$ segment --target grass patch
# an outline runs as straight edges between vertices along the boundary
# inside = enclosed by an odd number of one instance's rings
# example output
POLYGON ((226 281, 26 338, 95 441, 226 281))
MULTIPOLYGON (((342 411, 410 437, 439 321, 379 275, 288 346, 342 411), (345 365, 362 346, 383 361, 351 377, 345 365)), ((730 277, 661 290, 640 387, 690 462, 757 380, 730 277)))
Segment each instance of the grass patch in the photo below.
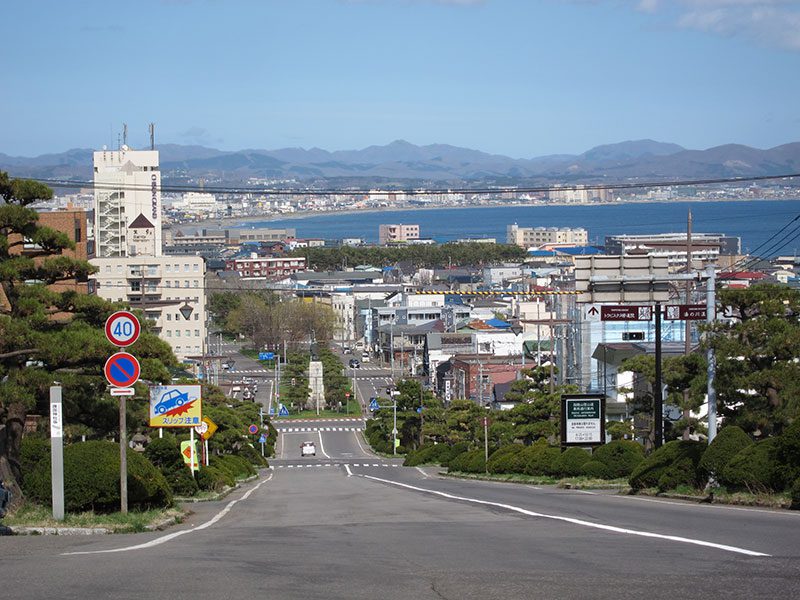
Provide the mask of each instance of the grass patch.
POLYGON ((63 527, 86 528, 101 528, 108 529, 115 533, 134 533, 146 531, 151 527, 171 518, 177 518, 179 522, 187 513, 183 510, 178 508, 156 509, 144 511, 132 511, 126 514, 118 512, 112 513, 96 513, 92 511, 77 513, 66 513, 64 521, 58 521, 53 518, 51 508, 30 503, 26 503, 14 513, 7 516, 3 519, 3 524, 12 527, 63 527))
POLYGON ((679 486, 677 489, 661 492, 655 488, 647 488, 636 492, 641 495, 683 499, 693 499, 699 501, 709 501, 713 503, 746 506, 789 509, 793 503, 788 492, 755 494, 741 491, 731 492, 723 487, 714 488, 712 497, 706 491, 696 489, 689 486, 679 486))
POLYGON ((305 410, 292 413, 287 417, 273 418, 273 424, 282 421, 297 419, 334 418, 353 417, 361 417, 361 410, 359 405, 351 399, 349 403, 350 412, 348 413, 344 408, 340 411, 324 409, 319 411, 319 416, 315 410, 305 410))
POLYGON ((607 480, 587 477, 558 478, 549 476, 534 476, 522 474, 481 474, 457 472, 453 473, 440 473, 443 475, 460 478, 537 485, 555 485, 560 488, 569 489, 628 489, 628 482, 624 479, 607 480))

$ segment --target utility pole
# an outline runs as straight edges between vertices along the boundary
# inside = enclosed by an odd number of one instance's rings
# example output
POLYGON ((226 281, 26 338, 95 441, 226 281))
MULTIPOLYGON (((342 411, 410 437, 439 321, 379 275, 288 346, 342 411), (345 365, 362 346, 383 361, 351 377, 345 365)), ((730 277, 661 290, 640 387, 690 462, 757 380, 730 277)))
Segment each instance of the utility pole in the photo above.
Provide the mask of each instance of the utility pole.
POLYGON ((660 448, 663 442, 663 404, 662 381, 662 364, 661 323, 661 302, 655 302, 655 368, 654 405, 653 409, 654 413, 654 445, 656 449, 660 448))
MULTIPOLYGON (((692 255, 692 213, 689 209, 687 220, 687 251, 686 261, 687 265, 686 270, 687 275, 692 273, 693 268, 692 255)), ((685 319, 685 334, 684 354, 688 356, 691 352, 691 320, 685 319)), ((691 297, 693 284, 691 280, 687 280, 685 286, 685 304, 691 304, 691 297)), ((683 416, 684 421, 688 424, 690 418, 690 410, 684 407, 683 416)), ((683 391, 684 405, 688 408, 689 390, 687 389, 683 391)), ((681 439, 688 440, 690 432, 689 426, 686 425, 681 439)))
MULTIPOLYGON (((715 381, 716 370, 715 353, 713 347, 709 344, 707 352, 707 385, 708 407, 708 442, 711 443, 716 436, 717 430, 717 411, 715 381)), ((715 268, 713 264, 709 264, 706 268, 706 283, 707 287, 706 296, 706 319, 709 326, 714 323, 716 315, 715 284, 715 268)))

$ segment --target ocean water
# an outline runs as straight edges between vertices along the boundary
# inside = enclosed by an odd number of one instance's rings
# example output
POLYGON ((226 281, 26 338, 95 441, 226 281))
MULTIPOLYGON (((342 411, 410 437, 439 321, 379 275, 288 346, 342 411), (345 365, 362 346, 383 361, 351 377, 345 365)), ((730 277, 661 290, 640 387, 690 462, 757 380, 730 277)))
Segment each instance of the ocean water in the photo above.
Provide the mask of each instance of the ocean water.
POLYGON ((741 237, 743 251, 766 256, 800 252, 800 200, 761 200, 706 202, 641 203, 600 205, 503 207, 479 207, 444 209, 391 210, 375 212, 334 213, 245 223, 243 227, 295 227, 299 238, 321 238, 332 240, 348 237, 358 237, 374 244, 378 239, 378 228, 381 223, 420 223, 420 236, 442 242, 468 237, 490 237, 504 243, 508 224, 516 223, 524 227, 582 227, 587 229, 591 243, 602 245, 606 236, 618 234, 648 234, 686 231, 687 214, 691 209, 693 217, 693 231, 699 233, 718 233, 741 237))

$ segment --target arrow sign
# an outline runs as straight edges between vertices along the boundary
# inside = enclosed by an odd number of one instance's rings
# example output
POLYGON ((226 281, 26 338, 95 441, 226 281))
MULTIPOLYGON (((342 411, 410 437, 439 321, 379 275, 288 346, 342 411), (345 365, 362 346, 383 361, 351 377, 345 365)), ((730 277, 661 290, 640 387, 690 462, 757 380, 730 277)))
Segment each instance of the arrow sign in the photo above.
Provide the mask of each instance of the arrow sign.
POLYGON ((126 347, 136 342, 140 334, 141 328, 139 321, 133 314, 127 311, 119 311, 112 314, 107 320, 105 324, 105 333, 108 340, 113 344, 120 347, 126 347))
POLYGON ((140 365, 137 359, 130 354, 123 352, 119 352, 111 356, 105 364, 104 371, 106 378, 111 385, 124 388, 132 386, 139 379, 140 373, 140 365))

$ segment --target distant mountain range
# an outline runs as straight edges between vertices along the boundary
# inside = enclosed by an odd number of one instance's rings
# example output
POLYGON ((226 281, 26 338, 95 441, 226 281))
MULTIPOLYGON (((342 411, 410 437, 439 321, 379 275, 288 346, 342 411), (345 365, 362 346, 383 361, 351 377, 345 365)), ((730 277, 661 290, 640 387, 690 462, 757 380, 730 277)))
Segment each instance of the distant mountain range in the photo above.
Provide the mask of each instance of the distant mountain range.
MULTIPOLYGON (((800 172, 800 141, 765 150, 732 144, 701 150, 688 150, 678 145, 650 140, 629 141, 596 147, 579 155, 553 155, 521 160, 443 144, 418 146, 400 139, 384 146, 372 146, 359 150, 329 152, 318 148, 287 148, 275 150, 258 150, 222 151, 208 147, 167 144, 159 146, 162 172, 167 182, 202 178, 214 182, 237 183, 252 177, 307 180, 335 180, 342 184, 373 182, 488 182, 510 184, 517 182, 611 182, 629 179, 660 180, 775 175, 800 172)), ((90 179, 92 175, 92 149, 73 149, 59 154, 47 154, 32 158, 10 156, 0 153, 0 168, 17 177, 90 179)))

